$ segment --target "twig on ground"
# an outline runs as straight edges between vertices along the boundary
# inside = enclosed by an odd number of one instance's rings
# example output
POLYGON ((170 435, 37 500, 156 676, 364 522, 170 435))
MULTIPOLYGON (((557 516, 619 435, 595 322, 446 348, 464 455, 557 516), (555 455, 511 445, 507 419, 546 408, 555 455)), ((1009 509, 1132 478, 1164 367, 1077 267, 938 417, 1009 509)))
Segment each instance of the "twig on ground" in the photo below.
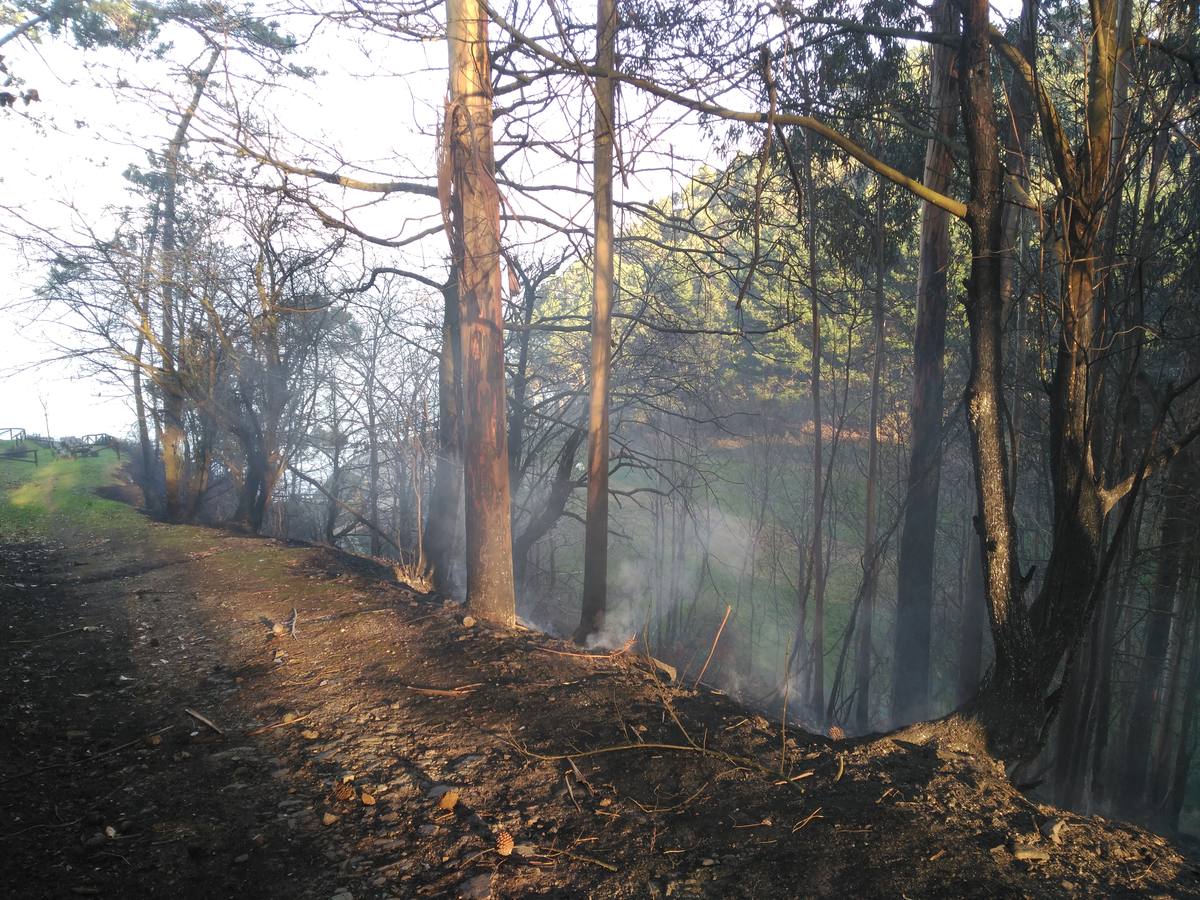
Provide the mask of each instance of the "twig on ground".
POLYGON ((204 715, 190 708, 185 708, 184 712, 219 735, 224 737, 227 733, 218 726, 210 719, 204 715))
POLYGON ((709 653, 699 673, 696 677, 693 683, 692 689, 696 690, 712 659, 726 624, 732 611, 732 605, 727 605, 726 611, 712 643, 709 653))
POLYGON ((28 777, 44 772, 97 760, 109 756, 143 741, 172 729, 175 725, 168 725, 149 734, 109 749, 93 756, 51 764, 2 778, 0 783, 6 783, 10 781, 28 777))
POLYGON ((303 721, 311 716, 311 711, 303 715, 288 719, 284 719, 274 723, 256 728, 250 731, 246 732, 246 736, 256 736, 283 726, 297 723, 303 721))
POLYGON ((823 808, 818 806, 815 810, 802 820, 799 821, 792 829, 792 833, 795 833, 801 830, 814 820, 818 818, 825 818, 820 815, 823 808))
POLYGON ((472 683, 448 689, 441 689, 411 685, 403 685, 405 689, 421 694, 432 696, 459 697, 468 695, 476 689, 482 686, 483 683, 472 683))
POLYGON ((550 851, 549 856, 563 856, 578 861, 590 863, 598 866, 614 873, 619 871, 617 866, 604 860, 585 854, 577 854, 566 850, 550 851))
POLYGON ((83 819, 78 818, 66 822, 56 823, 39 823, 27 826, 12 832, 0 835, 0 840, 6 840, 20 835, 27 832, 40 829, 54 829, 70 827, 78 824, 83 819))
POLYGON ((92 626, 82 626, 54 633, 37 638, 25 639, 15 639, 9 642, 14 644, 35 643, 59 637, 81 632, 88 633, 96 632, 101 630, 100 626, 92 626))
MULTIPOLYGON (((529 750, 514 741, 498 738, 518 752, 530 758, 542 761, 557 761, 572 760, 628 751, 670 751, 686 753, 695 753, 725 762, 736 769, 753 770, 774 780, 776 776, 774 772, 755 760, 710 749, 704 746, 693 744, 674 744, 653 742, 621 744, 572 753, 551 755, 537 753, 529 750)), ((797 787, 793 782, 786 782, 797 787)))
POLYGON ((636 641, 636 636, 630 636, 620 648, 604 653, 575 652, 555 650, 550 648, 539 647, 533 648, 539 651, 554 655, 575 658, 582 658, 598 660, 612 660, 630 651, 636 641))
POLYGON ((710 779, 685 799, 674 805, 669 807, 648 806, 641 803, 633 797, 628 798, 643 812, 649 814, 663 814, 676 812, 684 808, 697 798, 712 784, 714 779, 710 779))

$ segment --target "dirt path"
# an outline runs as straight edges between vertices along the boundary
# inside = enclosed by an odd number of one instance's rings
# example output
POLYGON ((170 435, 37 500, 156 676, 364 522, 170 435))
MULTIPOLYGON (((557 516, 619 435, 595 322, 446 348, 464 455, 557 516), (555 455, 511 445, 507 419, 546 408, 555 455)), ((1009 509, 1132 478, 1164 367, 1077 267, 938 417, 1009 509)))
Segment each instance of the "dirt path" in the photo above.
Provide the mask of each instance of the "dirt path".
POLYGON ((497 632, 464 619, 464 612, 396 585, 385 567, 325 550, 208 530, 154 525, 105 500, 84 529, 69 517, 52 517, 0 549, 0 716, 0 897, 308 897, 340 900, 389 897, 1200 896, 1196 867, 1162 839, 1130 827, 1059 813, 1017 795, 966 734, 910 732, 898 739, 846 743, 789 733, 716 695, 670 684, 632 654, 581 657, 569 645, 525 632, 497 632))

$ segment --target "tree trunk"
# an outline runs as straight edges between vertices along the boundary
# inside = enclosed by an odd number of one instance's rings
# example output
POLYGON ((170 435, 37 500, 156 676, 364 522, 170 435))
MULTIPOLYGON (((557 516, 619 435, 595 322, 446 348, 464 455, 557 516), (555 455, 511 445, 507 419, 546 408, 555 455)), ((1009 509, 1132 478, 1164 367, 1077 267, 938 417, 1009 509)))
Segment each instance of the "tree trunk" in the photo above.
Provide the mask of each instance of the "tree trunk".
MULTIPOLYGON (((378 426, 375 399, 374 362, 371 362, 366 401, 367 407, 368 467, 368 508, 369 518, 372 523, 379 523, 379 480, 380 472, 378 426)), ((370 552, 373 557, 380 557, 383 552, 382 542, 376 527, 370 530, 370 552)))
MULTIPOLYGON (((1169 790, 1163 801, 1159 816, 1160 822, 1173 831, 1178 829, 1180 815, 1186 794, 1195 746, 1193 734, 1198 705, 1200 705, 1200 615, 1194 615, 1191 656, 1185 691, 1185 701, 1181 716, 1173 774, 1169 790)), ((1194 608, 1200 607, 1200 581, 1197 586, 1193 602, 1194 608)))
POLYGON ((976 477, 979 540, 984 572, 984 583, 995 650, 995 663, 990 678, 972 706, 987 732, 992 749, 1001 756, 1027 757, 1040 743, 1045 722, 1043 684, 1030 664, 1035 659, 1035 644, 1022 598, 1008 459, 1004 439, 1004 400, 1002 378, 1002 319, 1004 303, 1001 273, 1003 194, 990 63, 988 0, 969 0, 963 4, 963 36, 958 67, 963 79, 960 93, 968 151, 971 194, 967 217, 971 238, 971 263, 966 302, 970 336, 970 365, 965 397, 972 455, 976 477))
POLYGON ((880 548, 876 548, 878 473, 879 468, 878 425, 881 396, 881 377, 886 346, 885 337, 883 179, 877 179, 875 270, 873 356, 868 434, 868 457, 863 561, 864 583, 855 660, 856 703, 855 728, 860 733, 868 732, 870 724, 870 685, 873 657, 872 630, 879 566, 880 548))
POLYGON ((331 462, 328 495, 330 501, 327 505, 324 526, 324 540, 329 545, 336 546, 336 528, 339 510, 337 503, 340 490, 342 436, 340 426, 340 420, 337 410, 337 389, 336 380, 331 378, 330 391, 330 416, 331 462))
POLYGON ((517 347, 517 362, 512 376, 510 389, 511 403, 508 430, 508 443, 510 478, 510 489, 514 497, 519 496, 524 467, 525 437, 528 414, 528 404, 530 344, 533 332, 530 328, 536 304, 537 288, 532 278, 526 278, 522 289, 523 295, 521 322, 524 327, 514 337, 517 347))
POLYGON ((1171 464, 1165 486, 1155 582, 1144 624, 1144 640, 1135 682, 1123 758, 1124 775, 1119 796, 1120 805, 1127 811, 1143 811, 1149 771, 1151 741, 1157 712, 1168 718, 1171 710, 1163 708, 1161 689, 1185 549, 1193 535, 1193 482, 1189 454, 1180 454, 1171 464))
POLYGON ((813 429, 813 510, 814 515, 810 569, 813 591, 813 625, 810 653, 811 674, 809 704, 819 726, 825 714, 824 663, 824 549, 823 530, 824 508, 823 433, 821 394, 822 360, 822 340, 820 306, 817 291, 818 278, 815 195, 812 162, 814 136, 805 130, 804 179, 808 202, 806 228, 808 291, 810 296, 811 346, 810 392, 813 429))
POLYGON ((426 557, 427 573, 435 590, 448 596, 453 590, 451 576, 458 526, 463 484, 462 449, 462 402, 461 341, 457 273, 455 269, 443 290, 444 308, 441 349, 439 359, 439 396, 438 447, 434 478, 425 525, 423 544, 426 557))
POLYGON ((982 565, 979 542, 973 526, 969 521, 966 535, 965 570, 963 580, 962 607, 960 625, 958 663, 958 695, 960 702, 968 702, 979 689, 983 657, 983 638, 986 605, 982 565))
POLYGON ((569 434, 559 454, 554 480, 541 510, 532 517, 524 529, 515 537, 513 551, 515 576, 518 584, 525 581, 529 553, 534 544, 541 538, 546 535, 563 514, 567 502, 576 485, 572 477, 576 455, 584 436, 584 431, 576 430, 569 434))
POLYGON ((1193 610, 1189 607, 1185 593, 1186 585, 1193 583, 1196 575, 1196 568, 1193 554, 1186 565, 1187 571, 1182 577, 1175 608, 1175 620, 1171 631, 1169 659, 1165 694, 1162 704, 1163 715, 1157 734, 1151 767, 1151 777, 1148 789, 1149 807, 1152 811, 1153 819, 1161 819, 1169 795, 1172 775, 1172 761, 1175 741, 1173 725, 1183 677, 1184 654, 1187 647, 1193 610))
MULTIPOLYGON (((135 349, 135 359, 132 369, 132 390, 134 397, 136 421, 139 442, 141 470, 138 477, 148 495, 152 483, 153 449, 150 439, 142 380, 142 364, 145 341, 144 335, 139 331, 135 349)), ((151 498, 147 496, 148 503, 151 498)))
MULTIPOLYGON (((911 407, 911 442, 906 504, 899 542, 894 663, 891 703, 892 721, 897 724, 919 720, 929 714, 930 641, 940 472, 944 381, 943 363, 947 301, 947 273, 949 262, 949 213, 925 202, 921 218, 917 291, 917 317, 913 348, 913 391, 911 407)), ((954 51, 935 44, 930 57, 930 105, 937 135, 952 138, 956 121, 954 51)), ((952 153, 942 140, 928 139, 923 183, 944 194, 948 188, 953 166, 952 153)), ((937 32, 958 33, 958 15, 951 0, 935 0, 930 25, 937 32)))
MULTIPOLYGON (((588 466, 583 588, 581 618, 574 636, 579 643, 603 629, 607 596, 608 535, 609 403, 609 388, 611 353, 611 314, 614 284, 613 257, 613 144, 615 128, 614 84, 610 77, 598 77, 595 84, 596 98, 594 133, 594 221, 595 225, 594 278, 588 434, 588 466)), ((597 65, 606 71, 615 68, 616 0, 597 0, 597 65)))
POLYGON ((192 77, 194 88, 190 102, 182 114, 164 155, 166 174, 163 199, 162 264, 162 313, 163 423, 162 427, 165 505, 165 513, 168 520, 180 520, 183 510, 182 488, 185 482, 186 457, 184 423, 184 392, 177 354, 177 317, 175 286, 177 263, 176 210, 179 181, 179 161, 189 128, 220 54, 220 49, 213 49, 204 68, 192 77))
POLYGON ((454 224, 454 254, 458 267, 463 360, 464 466, 466 537, 467 603, 480 618, 504 625, 515 625, 515 594, 513 578, 501 288, 499 257, 499 195, 496 183, 492 129, 492 93, 487 33, 487 14, 479 0, 447 0, 447 20, 450 66, 450 83, 446 138, 453 179, 451 214, 454 224))

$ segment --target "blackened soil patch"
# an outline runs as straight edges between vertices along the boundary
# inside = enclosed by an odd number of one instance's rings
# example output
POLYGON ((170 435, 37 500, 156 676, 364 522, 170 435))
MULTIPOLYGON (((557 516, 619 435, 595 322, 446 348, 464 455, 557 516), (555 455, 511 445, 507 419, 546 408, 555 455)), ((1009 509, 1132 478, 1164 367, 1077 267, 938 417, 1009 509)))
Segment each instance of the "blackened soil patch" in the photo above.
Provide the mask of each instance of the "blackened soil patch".
POLYGON ((354 897, 900 897, 1200 896, 1195 864, 1167 841, 1139 829, 1034 804, 1012 788, 965 723, 918 727, 897 735, 850 742, 788 731, 712 692, 670 684, 638 653, 593 654, 531 632, 499 630, 465 620, 465 611, 394 584, 387 566, 326 551, 211 530, 148 526, 139 536, 62 534, 0 550, 0 897, 354 897))

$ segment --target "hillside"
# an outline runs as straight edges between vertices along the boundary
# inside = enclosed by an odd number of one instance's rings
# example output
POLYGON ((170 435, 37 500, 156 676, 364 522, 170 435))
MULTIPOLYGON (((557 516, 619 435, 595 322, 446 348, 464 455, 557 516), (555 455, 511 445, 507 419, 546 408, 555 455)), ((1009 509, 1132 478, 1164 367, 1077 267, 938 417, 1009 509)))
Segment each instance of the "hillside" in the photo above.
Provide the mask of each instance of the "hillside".
POLYGON ((0 597, 4 610, 0 710, 7 725, 0 740, 0 895, 15 897, 306 897, 342 900, 390 897, 1173 896, 1200 896, 1198 865, 1164 839, 1127 825, 1064 813, 1022 797, 961 726, 844 742, 787 731, 710 691, 672 683, 634 648, 591 656, 566 643, 526 631, 497 631, 473 621, 464 610, 399 584, 385 566, 331 551, 208 529, 153 523, 135 510, 136 490, 114 478, 116 463, 107 453, 99 460, 65 460, 35 468, 2 462, 0 597))

